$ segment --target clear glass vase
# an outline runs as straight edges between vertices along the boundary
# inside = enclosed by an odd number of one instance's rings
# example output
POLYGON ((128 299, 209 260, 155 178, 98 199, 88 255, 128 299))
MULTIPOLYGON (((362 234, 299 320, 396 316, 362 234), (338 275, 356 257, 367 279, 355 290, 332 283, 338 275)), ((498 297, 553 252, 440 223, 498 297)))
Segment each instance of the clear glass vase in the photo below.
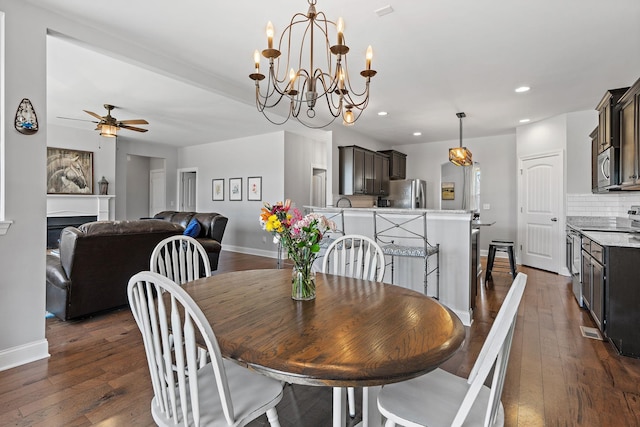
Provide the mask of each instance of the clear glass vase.
POLYGON ((316 296, 316 290, 315 273, 312 269, 312 265, 306 265, 304 266, 294 266, 292 272, 292 299, 302 301, 313 300, 316 296))

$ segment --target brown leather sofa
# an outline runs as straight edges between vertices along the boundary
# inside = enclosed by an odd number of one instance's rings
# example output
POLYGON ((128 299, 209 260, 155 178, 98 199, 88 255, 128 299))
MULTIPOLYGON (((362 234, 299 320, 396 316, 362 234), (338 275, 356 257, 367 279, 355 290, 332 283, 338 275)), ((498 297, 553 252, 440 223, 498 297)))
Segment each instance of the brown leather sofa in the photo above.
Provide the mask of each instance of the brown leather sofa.
POLYGON ((218 213, 203 213, 172 211, 163 211, 155 214, 154 219, 159 219, 180 225, 185 229, 193 218, 197 220, 201 227, 199 235, 195 237, 198 242, 201 243, 208 255, 212 272, 217 270, 222 239, 228 220, 228 218, 218 213))
POLYGON ((59 256, 48 255, 46 266, 46 310, 63 320, 81 318, 103 311, 128 305, 127 288, 129 277, 140 271, 149 269, 150 256, 155 246, 165 238, 183 233, 184 227, 179 224, 158 220, 149 219, 132 221, 102 221, 86 223, 77 228, 68 226, 63 230, 60 237, 59 256))

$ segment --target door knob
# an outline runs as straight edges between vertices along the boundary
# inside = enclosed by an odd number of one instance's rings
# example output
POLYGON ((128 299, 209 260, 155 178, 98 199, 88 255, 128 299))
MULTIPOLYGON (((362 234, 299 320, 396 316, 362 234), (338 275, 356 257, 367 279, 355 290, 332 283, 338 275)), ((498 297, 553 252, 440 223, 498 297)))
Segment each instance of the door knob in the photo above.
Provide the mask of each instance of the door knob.
POLYGON ((559 220, 555 217, 550 219, 552 220, 550 221, 554 222, 557 222, 559 220))

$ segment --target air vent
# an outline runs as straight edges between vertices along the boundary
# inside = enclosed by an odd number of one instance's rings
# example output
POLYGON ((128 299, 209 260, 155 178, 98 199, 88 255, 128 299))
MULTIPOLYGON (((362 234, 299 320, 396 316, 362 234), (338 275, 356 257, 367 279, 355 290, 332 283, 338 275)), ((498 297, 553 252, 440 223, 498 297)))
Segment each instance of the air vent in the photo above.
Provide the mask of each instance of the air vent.
POLYGON ((599 330, 596 328, 590 327, 580 326, 581 332, 583 336, 584 337, 597 340, 602 340, 602 337, 599 330))

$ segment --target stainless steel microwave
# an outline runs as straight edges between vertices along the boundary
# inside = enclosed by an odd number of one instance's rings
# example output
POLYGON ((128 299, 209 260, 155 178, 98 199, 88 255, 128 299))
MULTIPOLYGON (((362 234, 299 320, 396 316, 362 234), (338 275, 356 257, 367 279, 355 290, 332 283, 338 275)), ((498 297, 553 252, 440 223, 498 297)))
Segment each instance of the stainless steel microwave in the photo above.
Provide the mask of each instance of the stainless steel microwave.
POLYGON ((614 147, 610 147, 598 155, 597 160, 597 174, 598 190, 604 190, 613 188, 620 185, 619 174, 619 167, 618 148, 614 147))

